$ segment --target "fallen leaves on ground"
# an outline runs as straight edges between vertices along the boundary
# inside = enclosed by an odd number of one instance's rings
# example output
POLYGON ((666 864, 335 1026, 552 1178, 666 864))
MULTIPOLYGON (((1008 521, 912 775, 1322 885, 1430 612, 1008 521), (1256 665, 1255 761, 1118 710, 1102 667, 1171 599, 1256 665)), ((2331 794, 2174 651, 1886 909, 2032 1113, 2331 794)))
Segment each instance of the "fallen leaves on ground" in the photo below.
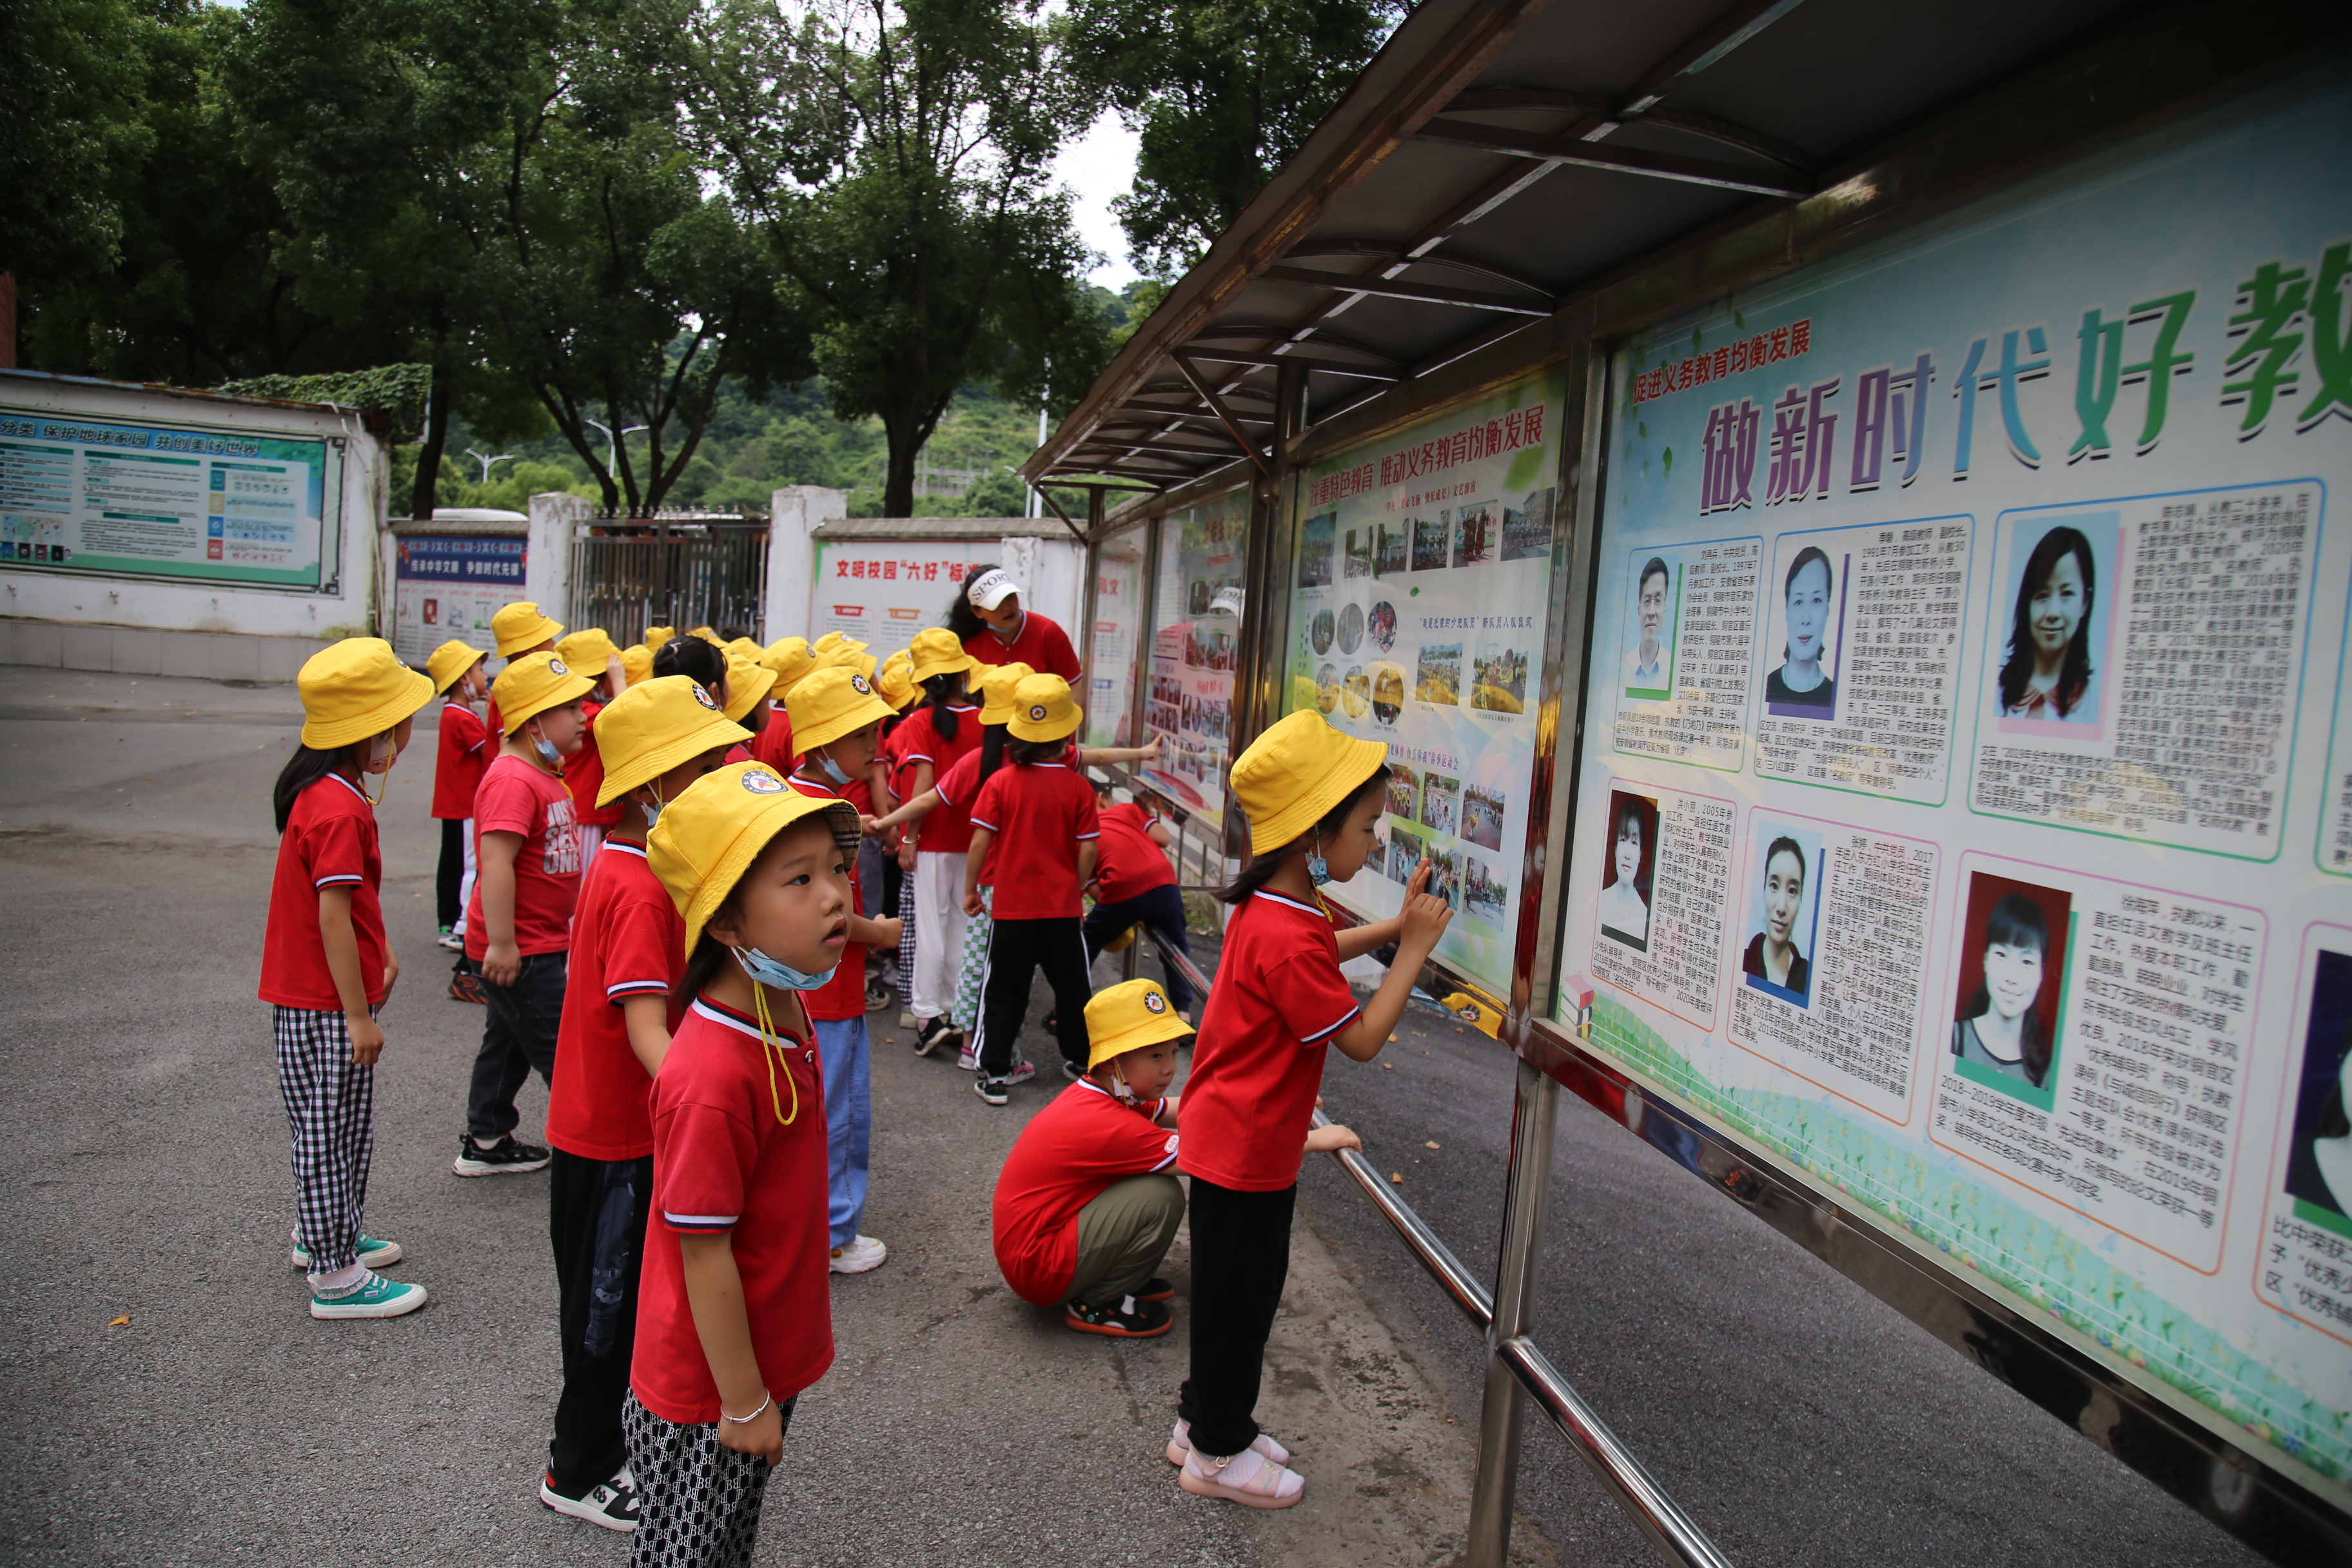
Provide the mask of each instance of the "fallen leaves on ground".
POLYGON ((123 1314, 118 1316, 110 1321, 106 1326, 110 1328, 127 1326, 131 1323, 131 1320, 129 1314, 123 1314))

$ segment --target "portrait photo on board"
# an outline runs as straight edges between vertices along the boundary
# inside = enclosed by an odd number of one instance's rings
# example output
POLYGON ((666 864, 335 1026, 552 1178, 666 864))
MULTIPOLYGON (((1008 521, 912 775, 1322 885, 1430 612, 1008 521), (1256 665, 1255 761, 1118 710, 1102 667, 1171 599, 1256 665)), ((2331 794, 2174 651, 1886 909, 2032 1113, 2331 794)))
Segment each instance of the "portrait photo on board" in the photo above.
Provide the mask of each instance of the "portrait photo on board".
POLYGON ((2294 1108, 2284 1185, 2299 1218, 2352 1238, 2352 1118, 2347 1118, 2347 1104, 2352 1104, 2352 955, 2322 949, 2316 950, 2301 1070, 2294 1088, 2294 1108))
POLYGON ((2117 579, 2122 533, 2119 513, 2109 511, 2053 517, 2038 513, 2003 518, 2005 595, 1995 604, 1989 644, 1997 666, 1987 680, 1988 700, 2001 730, 2015 733, 2046 733, 2088 740, 2103 739, 2113 616, 2106 602, 2117 579))
POLYGON ((1752 819, 1746 928, 1750 933, 1741 962, 1745 984, 1802 1007, 1810 1007, 1811 970, 1815 959, 1824 846, 1818 831, 1759 816, 1752 819))
POLYGON ((1980 871, 1971 874, 1956 963, 1956 1002, 1946 1046, 1960 1074, 2048 1110, 2054 1105, 2057 1065, 2064 1023, 2065 968, 2070 935, 2071 895, 2063 891, 1980 871))
POLYGON ((1766 710, 1778 717, 1831 721, 1836 717, 1836 677, 1844 618, 1844 589, 1851 556, 1833 558, 1819 546, 1784 537, 1781 547, 1788 563, 1780 574, 1769 617, 1780 661, 1766 675, 1766 710))
POLYGON ((1642 558, 1635 569, 1633 600, 1629 608, 1627 646, 1622 659, 1622 686, 1626 697, 1661 700, 1672 698, 1675 643, 1678 626, 1678 574, 1662 554, 1642 558))
POLYGON ((1659 807, 1655 799, 1619 789, 1611 794, 1601 885, 1596 904, 1596 921, 1601 937, 1646 953, 1659 826, 1659 807))

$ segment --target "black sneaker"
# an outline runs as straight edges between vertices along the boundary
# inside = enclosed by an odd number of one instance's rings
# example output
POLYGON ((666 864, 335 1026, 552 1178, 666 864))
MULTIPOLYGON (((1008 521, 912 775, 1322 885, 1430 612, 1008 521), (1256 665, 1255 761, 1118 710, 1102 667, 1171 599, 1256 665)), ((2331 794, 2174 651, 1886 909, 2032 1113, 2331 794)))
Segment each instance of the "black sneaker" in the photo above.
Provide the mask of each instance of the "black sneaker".
POLYGON ((537 1171, 549 1164, 552 1156, 547 1148, 520 1143, 509 1134, 487 1150, 477 1145, 469 1135, 461 1138, 460 1153, 453 1163, 454 1173, 461 1177, 475 1177, 500 1173, 519 1173, 537 1171))
POLYGON ((639 1523, 640 1505, 629 1472, 625 1469, 604 1481, 593 1486, 580 1498, 571 1498, 554 1489, 551 1473, 544 1476, 539 1495, 544 1507, 617 1532, 634 1532, 639 1523))
POLYGON ((1169 1332, 1173 1320, 1167 1307, 1129 1296, 1112 1305, 1088 1307, 1072 1301, 1065 1310, 1065 1325, 1076 1331, 1121 1338, 1155 1337, 1169 1332))
POLYGON ((990 1078, 983 1074, 976 1074, 973 1082, 974 1091, 985 1102, 995 1107, 1007 1104, 1009 1100, 1009 1085, 1005 1079, 990 1078))
POLYGON ((925 1020, 917 1026, 915 1051, 919 1057, 927 1057, 944 1043, 961 1043, 961 1032, 954 1028, 945 1015, 940 1015, 925 1020))

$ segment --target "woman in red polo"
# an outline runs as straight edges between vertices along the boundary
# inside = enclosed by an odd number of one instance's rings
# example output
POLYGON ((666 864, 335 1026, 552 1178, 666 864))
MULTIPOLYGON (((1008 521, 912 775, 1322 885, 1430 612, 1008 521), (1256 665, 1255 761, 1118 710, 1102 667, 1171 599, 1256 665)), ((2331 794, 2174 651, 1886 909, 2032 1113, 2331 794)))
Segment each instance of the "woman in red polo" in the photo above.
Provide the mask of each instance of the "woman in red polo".
POLYGON ((1057 623, 1025 607, 1024 589, 1010 574, 993 564, 973 567, 948 610, 948 628, 961 639, 967 654, 986 667, 1023 662, 1037 672, 1055 674, 1076 686, 1081 675, 1080 662, 1067 634, 1057 623))

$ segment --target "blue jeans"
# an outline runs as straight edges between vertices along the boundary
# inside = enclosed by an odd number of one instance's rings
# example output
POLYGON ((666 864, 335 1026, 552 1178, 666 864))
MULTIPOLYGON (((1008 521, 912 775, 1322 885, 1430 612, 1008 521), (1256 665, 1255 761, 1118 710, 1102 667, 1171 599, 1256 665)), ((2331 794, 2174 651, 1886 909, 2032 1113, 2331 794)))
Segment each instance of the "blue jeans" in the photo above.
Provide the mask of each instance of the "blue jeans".
POLYGON ((830 1246, 842 1247, 856 1238, 866 1201, 872 1123, 870 1053, 865 1016, 838 1020, 814 1020, 822 1065, 828 1149, 830 1246))

